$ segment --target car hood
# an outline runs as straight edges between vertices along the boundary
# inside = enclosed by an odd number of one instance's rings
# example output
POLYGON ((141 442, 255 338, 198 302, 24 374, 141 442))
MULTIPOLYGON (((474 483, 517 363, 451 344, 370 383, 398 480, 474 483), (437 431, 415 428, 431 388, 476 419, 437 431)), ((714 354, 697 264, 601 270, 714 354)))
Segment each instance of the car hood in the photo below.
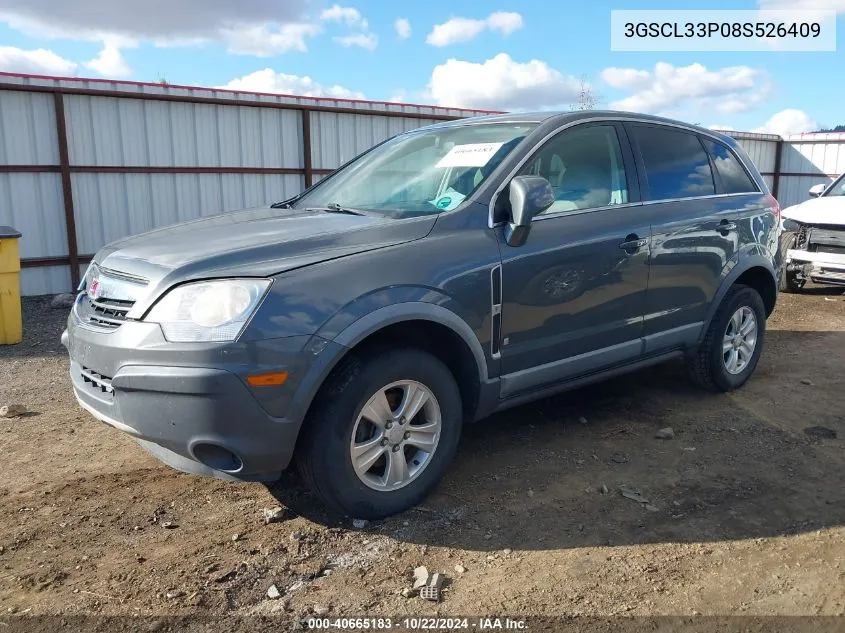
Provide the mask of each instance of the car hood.
POLYGON ((805 224, 822 225, 840 225, 845 226, 845 196, 829 196, 811 199, 800 204, 789 207, 782 211, 782 218, 789 219, 805 224))
POLYGON ((320 262, 412 241, 428 235, 436 220, 436 215, 399 221, 375 215, 365 216, 265 207, 260 207, 196 220, 155 230, 111 243, 97 253, 95 260, 101 268, 119 272, 126 276, 145 280, 145 289, 137 293, 134 314, 146 307, 144 298, 153 299, 169 286, 188 280, 235 276, 269 276, 320 262))

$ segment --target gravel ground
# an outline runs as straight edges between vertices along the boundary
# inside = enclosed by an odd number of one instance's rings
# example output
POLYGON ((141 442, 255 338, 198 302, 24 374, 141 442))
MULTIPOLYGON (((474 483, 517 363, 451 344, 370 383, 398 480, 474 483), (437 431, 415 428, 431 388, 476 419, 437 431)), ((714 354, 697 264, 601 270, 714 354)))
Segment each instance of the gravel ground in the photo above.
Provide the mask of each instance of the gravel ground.
MULTIPOLYGON (((746 388, 727 396, 704 393, 687 382, 681 364, 673 363, 505 412, 466 428, 457 460, 436 492, 421 507, 359 529, 329 516, 290 474, 275 486, 230 483, 178 473, 156 462, 126 435, 96 421, 78 407, 71 393, 66 353, 59 343, 65 313, 50 309, 48 299, 25 300, 25 342, 0 349, 0 403, 23 402, 31 412, 20 419, 0 420, 0 449, 4 458, 0 497, 0 625, 21 624, 18 616, 135 615, 335 616, 516 615, 605 616, 620 615, 845 615, 845 450, 845 389, 845 297, 841 289, 811 288, 801 295, 783 295, 771 320, 761 364, 746 388), (440 603, 408 596, 412 570, 420 564, 447 577, 440 603), (282 507, 282 521, 264 524, 263 509, 282 507), (655 433, 666 426, 674 429, 674 439, 656 439, 655 433), (633 488, 647 503, 622 496, 633 488), (271 584, 280 597, 266 597, 271 584)), ((33 630, 54 630, 55 619, 29 620, 33 630)))

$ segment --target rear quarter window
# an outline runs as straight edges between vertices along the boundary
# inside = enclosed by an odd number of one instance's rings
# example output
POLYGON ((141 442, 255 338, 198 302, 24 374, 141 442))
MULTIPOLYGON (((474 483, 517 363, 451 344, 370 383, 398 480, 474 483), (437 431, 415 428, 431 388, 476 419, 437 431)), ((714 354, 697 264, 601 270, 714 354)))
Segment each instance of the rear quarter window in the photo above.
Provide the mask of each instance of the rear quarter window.
POLYGON ((703 139, 704 144, 711 156, 716 169, 726 193, 732 194, 737 193, 757 192, 758 188, 733 152, 723 144, 707 139, 703 139))
POLYGON ((640 151, 645 169, 650 200, 680 199, 716 194, 715 186, 709 158, 698 138, 695 134, 673 129, 635 125, 633 129, 633 134, 640 151))

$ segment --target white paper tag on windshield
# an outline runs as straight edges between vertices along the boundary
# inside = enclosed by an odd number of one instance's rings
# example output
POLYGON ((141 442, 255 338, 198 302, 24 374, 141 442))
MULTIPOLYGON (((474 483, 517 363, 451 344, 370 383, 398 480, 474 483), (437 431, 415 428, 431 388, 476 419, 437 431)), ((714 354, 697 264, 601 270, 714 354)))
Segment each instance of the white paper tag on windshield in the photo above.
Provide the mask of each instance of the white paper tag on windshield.
POLYGON ((469 144, 455 145, 448 153, 444 155, 436 165, 436 167, 481 167, 487 164, 492 157, 504 143, 477 143, 475 144, 469 144))

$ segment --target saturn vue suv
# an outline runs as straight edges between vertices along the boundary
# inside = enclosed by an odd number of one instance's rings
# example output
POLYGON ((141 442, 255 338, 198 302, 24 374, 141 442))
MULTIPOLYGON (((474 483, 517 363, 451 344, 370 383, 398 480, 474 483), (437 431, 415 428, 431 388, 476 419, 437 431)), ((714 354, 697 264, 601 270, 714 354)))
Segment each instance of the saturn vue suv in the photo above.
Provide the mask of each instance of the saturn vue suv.
POLYGON ((272 205, 200 219, 114 242, 97 252, 81 285, 62 338, 69 351, 73 389, 80 405, 98 419, 129 434, 164 463, 184 471, 241 480, 273 481, 292 463, 328 507, 344 515, 372 520, 417 505, 442 477, 456 452, 462 426, 503 409, 670 359, 685 358, 692 378, 707 389, 726 392, 744 385, 754 371, 763 348, 766 320, 775 306, 780 270, 778 205, 744 151, 728 136, 676 121, 627 113, 595 111, 501 115, 453 121, 402 133, 370 149, 296 197, 272 205))

